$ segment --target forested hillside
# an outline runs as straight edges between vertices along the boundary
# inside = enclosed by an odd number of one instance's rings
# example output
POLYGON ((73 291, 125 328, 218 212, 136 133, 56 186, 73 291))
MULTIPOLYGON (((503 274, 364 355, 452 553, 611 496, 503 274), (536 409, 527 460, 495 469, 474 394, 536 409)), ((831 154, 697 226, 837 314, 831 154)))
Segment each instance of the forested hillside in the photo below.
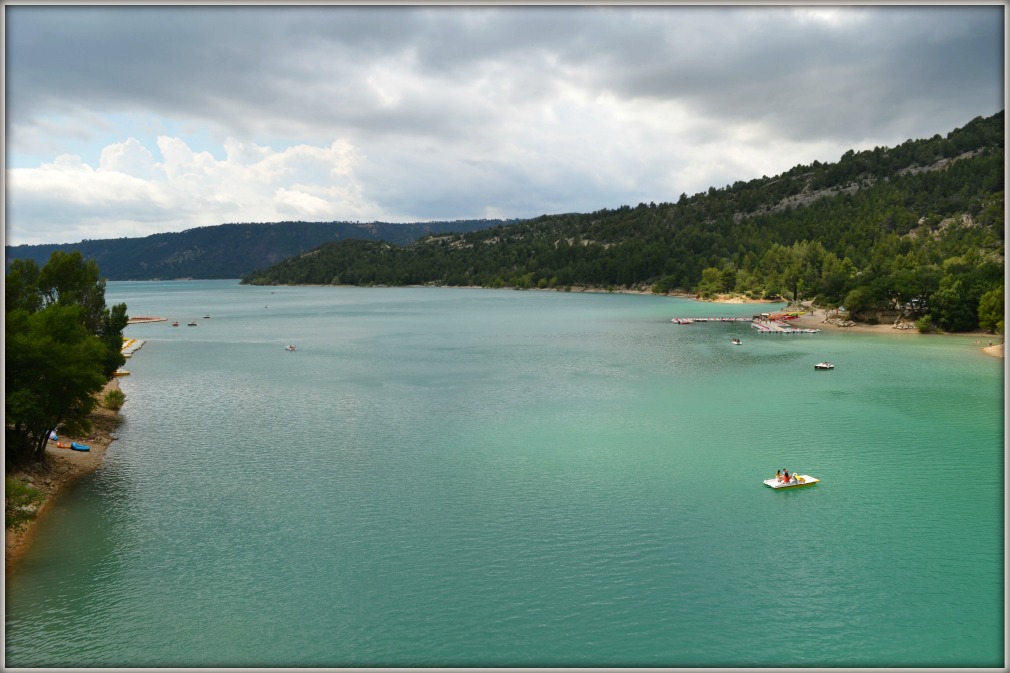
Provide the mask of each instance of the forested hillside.
POLYGON ((403 245, 430 233, 465 232, 501 224, 502 220, 458 220, 454 221, 410 223, 293 222, 226 224, 195 228, 182 232, 157 234, 141 238, 86 240, 79 243, 9 246, 5 250, 8 270, 13 259, 30 259, 40 266, 44 265, 54 251, 80 251, 84 258, 96 261, 108 280, 137 280, 191 278, 239 278, 253 271, 314 248, 328 241, 357 240, 381 240, 403 245))
POLYGON ((900 307, 946 330, 968 330, 980 324, 979 305, 999 305, 998 316, 981 317, 982 326, 992 329, 1002 318, 1004 235, 1004 113, 977 119, 945 136, 907 142, 897 147, 845 153, 837 163, 800 165, 779 176, 758 178, 678 199, 676 203, 642 204, 586 214, 549 215, 520 223, 462 234, 429 236, 402 248, 386 242, 352 241, 326 244, 244 278, 250 284, 431 284, 560 289, 574 285, 610 288, 651 287, 655 292, 688 291, 706 295, 731 291, 757 298, 815 299, 820 305, 845 305, 857 317, 900 307))

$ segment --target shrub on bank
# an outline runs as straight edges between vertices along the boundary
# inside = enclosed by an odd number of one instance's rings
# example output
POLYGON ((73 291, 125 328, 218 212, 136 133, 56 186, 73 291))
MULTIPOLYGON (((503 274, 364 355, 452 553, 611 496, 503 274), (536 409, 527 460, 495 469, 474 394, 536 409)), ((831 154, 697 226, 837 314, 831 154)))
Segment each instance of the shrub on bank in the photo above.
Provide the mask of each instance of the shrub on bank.
POLYGON ((42 492, 8 476, 5 479, 5 529, 18 529, 36 516, 39 507, 46 498, 42 492))
POLYGON ((122 407, 125 402, 126 398, 125 394, 120 389, 112 389, 105 394, 101 405, 110 410, 118 411, 122 407))
POLYGON ((935 330, 930 313, 919 318, 914 324, 919 333, 929 333, 935 330))

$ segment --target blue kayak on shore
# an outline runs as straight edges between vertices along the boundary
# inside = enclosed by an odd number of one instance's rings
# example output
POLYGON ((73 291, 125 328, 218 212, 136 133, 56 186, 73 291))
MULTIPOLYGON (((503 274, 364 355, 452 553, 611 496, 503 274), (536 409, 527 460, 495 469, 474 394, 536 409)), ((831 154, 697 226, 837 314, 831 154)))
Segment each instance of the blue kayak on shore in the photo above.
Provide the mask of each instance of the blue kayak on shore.
POLYGON ((90 446, 77 443, 78 442, 72 442, 70 448, 74 450, 81 451, 90 451, 90 446))

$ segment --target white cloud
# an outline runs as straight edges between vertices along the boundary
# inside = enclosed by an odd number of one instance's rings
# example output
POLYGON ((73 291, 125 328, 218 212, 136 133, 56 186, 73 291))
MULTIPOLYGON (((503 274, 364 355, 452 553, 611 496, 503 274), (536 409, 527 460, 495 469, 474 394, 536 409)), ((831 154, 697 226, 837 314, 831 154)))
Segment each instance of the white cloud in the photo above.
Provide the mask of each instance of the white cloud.
POLYGON ((801 23, 815 23, 835 27, 843 26, 847 24, 863 22, 867 17, 866 13, 861 11, 858 7, 814 7, 797 7, 790 10, 794 17, 801 23))
POLYGON ((300 218, 325 216, 328 212, 332 212, 330 203, 326 200, 297 189, 278 188, 275 195, 275 202, 279 211, 288 213, 300 218))
POLYGON ((76 155, 64 155, 38 167, 8 170, 8 215, 33 226, 18 231, 9 244, 51 241, 52 231, 73 230, 83 238, 102 238, 108 230, 108 222, 133 220, 131 235, 146 235, 160 231, 239 221, 381 219, 387 214, 367 199, 353 172, 357 159, 354 147, 345 141, 336 141, 327 147, 299 145, 279 151, 232 138, 224 142, 224 160, 217 160, 209 151, 194 152, 182 139, 162 136, 156 140, 161 161, 135 138, 103 148, 98 166, 93 168, 76 155))
POLYGON ((102 151, 99 164, 99 171, 114 171, 142 179, 150 179, 154 173, 154 157, 150 151, 134 138, 130 138, 126 141, 107 146, 102 151))

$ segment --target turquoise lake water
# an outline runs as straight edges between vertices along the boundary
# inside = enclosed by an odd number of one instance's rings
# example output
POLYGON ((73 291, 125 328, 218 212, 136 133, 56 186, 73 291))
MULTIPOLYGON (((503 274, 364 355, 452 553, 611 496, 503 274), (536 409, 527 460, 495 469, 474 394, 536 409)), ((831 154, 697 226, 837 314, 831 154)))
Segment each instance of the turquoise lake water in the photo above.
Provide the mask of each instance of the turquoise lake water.
POLYGON ((803 667, 1002 666, 1004 661, 1004 361, 982 355, 972 338, 837 333, 783 336, 759 335, 745 323, 673 325, 672 316, 750 315, 756 308, 649 296, 423 288, 241 287, 234 281, 108 283, 107 302, 127 302, 130 315, 157 315, 181 321, 131 325, 125 334, 147 342, 126 364, 124 421, 100 471, 78 483, 51 511, 6 587, 6 666, 25 666, 550 666, 803 667), (822 478, 811 488, 776 492, 760 483, 781 467, 822 478), (837 365, 832 372, 815 372, 813 364, 827 358, 837 365))

